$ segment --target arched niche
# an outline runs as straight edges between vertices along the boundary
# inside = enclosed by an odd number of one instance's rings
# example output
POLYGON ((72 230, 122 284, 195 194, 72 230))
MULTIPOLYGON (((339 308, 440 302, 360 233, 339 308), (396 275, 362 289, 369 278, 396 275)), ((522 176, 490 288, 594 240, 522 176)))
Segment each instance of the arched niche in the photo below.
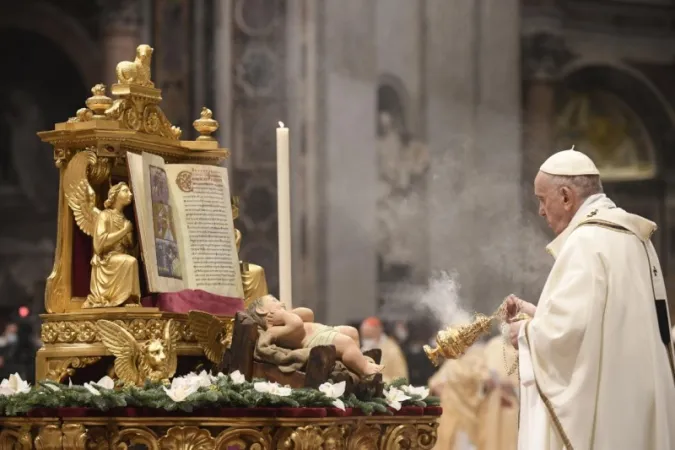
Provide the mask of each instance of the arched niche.
POLYGON ((393 126, 403 135, 409 134, 410 130, 410 126, 408 114, 408 105, 409 101, 407 91, 401 80, 394 76, 385 74, 379 77, 377 96, 378 126, 378 135, 382 133, 381 126, 381 118, 382 113, 388 114, 391 118, 393 126))
POLYGON ((378 192, 377 201, 378 235, 378 277, 380 284, 381 302, 404 283, 420 283, 426 280, 426 268, 428 241, 427 228, 418 226, 427 215, 426 190, 426 179, 429 159, 427 146, 415 139, 409 115, 409 97, 404 85, 398 78, 392 75, 382 75, 379 80, 377 95, 377 137, 378 192))
POLYGON ((74 115, 88 95, 82 76, 76 65, 59 45, 41 34, 21 29, 0 28, 0 53, 3 59, 4 70, 0 71, 0 149, 3 177, 0 181, 0 208, 7 213, 7 208, 20 208, 24 212, 15 216, 16 221, 42 215, 54 221, 58 189, 58 170, 54 167, 53 152, 50 145, 42 143, 35 133, 39 131, 52 128, 55 122, 62 122, 74 115), (18 196, 21 200, 18 206, 11 199, 18 196))
MULTIPOLYGON (((103 59, 101 49, 88 30, 73 16, 67 13, 65 9, 81 14, 85 19, 90 21, 98 14, 98 8, 95 2, 75 2, 63 4, 58 7, 45 2, 34 2, 15 2, 10 5, 3 6, 0 16, 0 32, 8 31, 37 34, 54 43, 59 49, 59 54, 67 56, 66 60, 76 67, 80 78, 84 80, 86 86, 91 87, 101 82, 101 68, 103 64, 103 59)), ((58 66, 43 66, 42 71, 58 70, 58 66)), ((23 51, 27 54, 33 50, 24 46, 23 51)), ((13 44, 13 38, 7 42, 13 44)))
POLYGON ((664 145, 674 125, 660 95, 644 82, 628 72, 613 67, 600 65, 579 68, 566 76, 558 93, 555 129, 556 149, 569 148, 573 145, 593 158, 600 170, 603 180, 607 183, 636 182, 654 180, 658 178, 666 158, 664 145))

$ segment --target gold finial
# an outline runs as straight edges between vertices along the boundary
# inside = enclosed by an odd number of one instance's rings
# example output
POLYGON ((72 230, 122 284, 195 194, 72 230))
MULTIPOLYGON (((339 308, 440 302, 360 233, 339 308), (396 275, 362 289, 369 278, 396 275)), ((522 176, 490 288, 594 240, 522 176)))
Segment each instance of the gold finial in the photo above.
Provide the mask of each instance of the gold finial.
POLYGON ((194 128, 201 134, 196 140, 207 140, 211 141, 215 139, 210 135, 217 130, 218 130, 219 126, 218 122, 212 118, 213 114, 211 110, 205 107, 203 107, 201 111, 200 119, 195 120, 193 123, 194 128))
POLYGON ((92 87, 91 91, 93 95, 86 100, 86 105, 94 114, 92 119, 105 119, 104 113, 113 103, 112 99, 105 95, 106 87, 105 85, 100 83, 92 87))

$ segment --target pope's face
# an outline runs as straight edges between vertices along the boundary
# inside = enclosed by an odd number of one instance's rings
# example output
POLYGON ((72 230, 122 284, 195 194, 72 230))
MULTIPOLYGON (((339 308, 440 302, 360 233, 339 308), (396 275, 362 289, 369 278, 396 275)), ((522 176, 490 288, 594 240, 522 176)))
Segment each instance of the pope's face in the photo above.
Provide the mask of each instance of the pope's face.
POLYGON ((539 203, 538 213, 546 219, 547 223, 556 235, 558 235, 563 232, 570 222, 576 210, 574 206, 575 202, 574 196, 570 188, 556 184, 550 176, 544 173, 539 172, 535 179, 534 186, 534 191, 539 203))

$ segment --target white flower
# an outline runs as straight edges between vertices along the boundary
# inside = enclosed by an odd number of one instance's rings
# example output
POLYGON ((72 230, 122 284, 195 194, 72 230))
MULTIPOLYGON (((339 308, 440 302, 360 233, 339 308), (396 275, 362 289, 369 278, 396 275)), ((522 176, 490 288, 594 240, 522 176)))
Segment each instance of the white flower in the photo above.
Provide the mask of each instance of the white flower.
POLYGON ((221 372, 219 372, 216 376, 209 374, 209 379, 210 377, 211 382, 215 382, 219 379, 228 376, 221 372))
POLYGON ((325 395, 330 398, 335 399, 332 403, 335 407, 345 411, 345 406, 343 402, 340 398, 344 393, 346 384, 343 380, 342 382, 335 384, 328 382, 324 383, 319 386, 319 390, 325 395))
POLYGON ((238 371, 233 372, 230 374, 230 378, 233 383, 237 385, 246 382, 246 379, 244 375, 237 370, 238 371))
POLYGON ((52 391, 56 392, 60 391, 60 389, 57 385, 49 383, 45 383, 45 386, 52 390, 52 391))
POLYGON ((114 380, 110 377, 106 375, 99 380, 91 385, 96 385, 102 388, 111 390, 115 388, 115 384, 114 380))
POLYGON ((389 389, 384 391, 385 400, 390 407, 396 410, 400 410, 402 405, 400 403, 411 398, 402 391, 394 387, 392 387, 389 389))
POLYGON ((166 394, 175 402, 180 402, 186 399, 190 395, 198 391, 200 384, 195 378, 189 379, 185 377, 173 378, 170 388, 163 387, 166 394))
POLYGON ((99 396, 102 394, 94 387, 95 383, 93 383, 85 382, 83 386, 92 394, 98 396, 99 396))
POLYGON ((189 376, 192 375, 192 379, 194 379, 199 386, 200 387, 208 388, 212 386, 213 382, 210 375, 204 370, 197 375, 195 377, 193 373, 187 375, 189 376))
POLYGON ((198 374, 191 372, 183 376, 174 378, 174 379, 181 379, 185 380, 190 384, 194 384, 199 388, 203 387, 207 388, 213 385, 213 381, 211 375, 206 372, 207 371, 203 371, 198 374))
POLYGON ((292 391, 291 387, 281 387, 278 383, 264 382, 255 382, 254 385, 254 389, 259 392, 284 397, 291 395, 292 391))
POLYGON ((28 393, 31 389, 30 384, 24 380, 22 380, 19 374, 15 372, 15 374, 10 375, 9 379, 4 379, 0 384, 0 395, 9 396, 19 393, 28 393))
POLYGON ((429 389, 423 386, 417 387, 410 385, 402 386, 401 389, 403 392, 412 397, 419 397, 419 400, 425 400, 429 395, 429 389))

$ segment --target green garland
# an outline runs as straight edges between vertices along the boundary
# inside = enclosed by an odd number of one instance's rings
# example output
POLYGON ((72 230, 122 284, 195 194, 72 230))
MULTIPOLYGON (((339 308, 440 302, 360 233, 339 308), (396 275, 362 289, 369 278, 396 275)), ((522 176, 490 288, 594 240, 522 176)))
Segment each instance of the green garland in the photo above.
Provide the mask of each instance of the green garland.
MULTIPOLYGON (((76 385, 70 386, 49 382, 41 382, 27 393, 19 393, 9 396, 0 396, 0 415, 11 416, 24 414, 36 408, 84 407, 102 411, 122 407, 154 408, 169 411, 191 412, 203 408, 292 407, 332 407, 334 400, 316 389, 293 389, 290 396, 280 396, 256 391, 253 386, 254 382, 266 380, 257 380, 236 384, 228 377, 218 377, 209 388, 203 387, 180 402, 173 401, 166 393, 161 384, 148 383, 142 388, 132 386, 110 389, 94 386, 101 395, 96 395, 83 386, 76 385)), ((390 413, 384 398, 358 398, 353 394, 341 398, 346 408, 358 408, 368 415, 374 412, 390 413)), ((413 395, 410 399, 401 403, 405 406, 436 406, 440 404, 439 398, 430 396, 423 399, 413 395)), ((398 379, 386 386, 398 388, 407 385, 407 379, 398 379)))

